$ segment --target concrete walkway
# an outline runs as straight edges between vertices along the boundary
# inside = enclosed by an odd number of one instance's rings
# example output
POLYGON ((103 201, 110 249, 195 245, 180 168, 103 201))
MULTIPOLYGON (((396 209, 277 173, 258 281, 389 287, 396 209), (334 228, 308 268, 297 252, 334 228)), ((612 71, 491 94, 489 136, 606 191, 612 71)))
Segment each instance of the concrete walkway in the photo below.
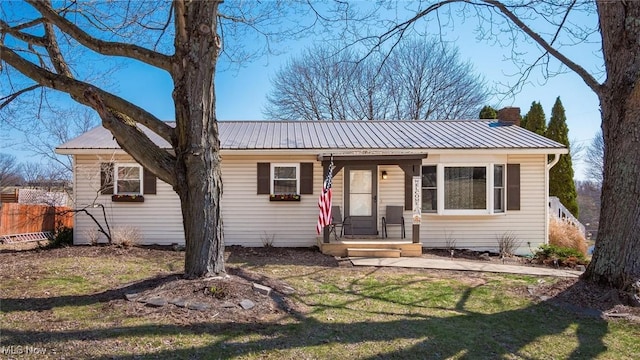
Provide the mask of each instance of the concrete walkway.
POLYGON ((510 265, 490 263, 488 262, 441 259, 437 259, 414 257, 390 258, 377 258, 353 257, 349 259, 356 266, 400 267, 411 268, 437 269, 446 270, 471 271, 518 274, 525 275, 567 277, 571 277, 575 278, 579 277, 582 273, 581 271, 556 269, 541 267, 510 265))

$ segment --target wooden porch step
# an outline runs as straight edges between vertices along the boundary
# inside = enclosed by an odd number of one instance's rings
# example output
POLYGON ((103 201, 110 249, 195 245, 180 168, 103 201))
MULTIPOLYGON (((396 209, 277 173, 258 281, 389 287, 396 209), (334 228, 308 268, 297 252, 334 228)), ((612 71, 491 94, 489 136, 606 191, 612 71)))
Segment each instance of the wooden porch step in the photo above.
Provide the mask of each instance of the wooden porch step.
MULTIPOLYGON (((318 242, 318 246, 323 254, 334 256, 344 257, 349 256, 347 249, 352 249, 352 251, 358 249, 385 249, 401 251, 400 257, 418 257, 422 256, 422 244, 418 243, 412 243, 408 241, 370 240, 358 241, 360 240, 345 240, 338 242, 326 243, 322 243, 320 238, 318 242)), ((365 255, 370 257, 370 254, 365 255)))
POLYGON ((401 256, 402 250, 398 249, 380 248, 347 248, 347 256, 352 257, 368 257, 391 258, 398 258, 401 256))

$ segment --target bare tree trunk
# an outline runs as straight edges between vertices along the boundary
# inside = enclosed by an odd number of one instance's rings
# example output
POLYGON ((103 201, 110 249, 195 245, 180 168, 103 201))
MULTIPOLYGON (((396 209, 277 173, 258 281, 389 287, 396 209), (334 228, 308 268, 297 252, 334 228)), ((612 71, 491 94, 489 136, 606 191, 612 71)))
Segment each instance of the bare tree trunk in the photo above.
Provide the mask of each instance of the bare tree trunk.
POLYGON ((172 76, 175 87, 173 94, 176 111, 176 132, 177 142, 174 146, 177 160, 175 189, 180 197, 186 242, 185 273, 186 278, 196 278, 224 272, 224 246, 220 208, 220 201, 222 193, 218 131, 215 113, 214 77, 215 67, 208 65, 216 63, 220 47, 219 38, 216 33, 217 2, 197 1, 185 3, 175 2, 176 21, 175 62, 172 69, 172 76))
POLYGON ((597 240, 593 257, 583 277, 588 280, 614 286, 621 289, 629 289, 633 282, 640 280, 640 176, 640 91, 640 48, 637 42, 640 37, 640 4, 636 2, 621 2, 599 1, 598 7, 605 59, 608 77, 599 95, 603 120, 603 133, 605 142, 604 173, 602 192, 602 205, 597 240))

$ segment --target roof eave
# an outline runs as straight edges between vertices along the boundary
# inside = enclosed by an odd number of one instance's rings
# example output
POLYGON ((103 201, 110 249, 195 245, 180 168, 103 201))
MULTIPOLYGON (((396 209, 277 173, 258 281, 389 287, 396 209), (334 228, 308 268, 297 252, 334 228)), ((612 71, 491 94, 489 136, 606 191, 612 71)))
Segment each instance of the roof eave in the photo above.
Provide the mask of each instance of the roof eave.
POLYGON ((109 153, 109 154, 126 155, 127 153, 123 150, 119 148, 56 148, 54 153, 61 155, 89 155, 109 153))
MULTIPOLYGON (((429 152, 431 154, 457 154, 473 152, 487 154, 568 154, 568 148, 464 148, 452 149, 448 148, 444 149, 433 148, 415 149, 339 149, 334 149, 221 149, 220 153, 223 155, 265 155, 265 153, 274 155, 289 154, 309 155, 328 154, 359 154, 364 155, 371 154, 375 155, 384 154, 417 154, 429 152)), ((56 148, 55 152, 60 155, 88 155, 105 153, 116 154, 128 154, 120 148, 56 148)))

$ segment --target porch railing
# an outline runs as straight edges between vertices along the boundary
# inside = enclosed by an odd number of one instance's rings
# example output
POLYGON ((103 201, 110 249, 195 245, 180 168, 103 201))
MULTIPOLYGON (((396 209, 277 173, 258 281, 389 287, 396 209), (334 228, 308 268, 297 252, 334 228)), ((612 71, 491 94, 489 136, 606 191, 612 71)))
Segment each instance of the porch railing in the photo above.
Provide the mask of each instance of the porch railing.
POLYGON ((549 199, 550 217, 564 221, 578 228, 580 232, 584 235, 586 235, 585 227, 565 206, 560 202, 559 198, 554 196, 550 196, 549 199))

